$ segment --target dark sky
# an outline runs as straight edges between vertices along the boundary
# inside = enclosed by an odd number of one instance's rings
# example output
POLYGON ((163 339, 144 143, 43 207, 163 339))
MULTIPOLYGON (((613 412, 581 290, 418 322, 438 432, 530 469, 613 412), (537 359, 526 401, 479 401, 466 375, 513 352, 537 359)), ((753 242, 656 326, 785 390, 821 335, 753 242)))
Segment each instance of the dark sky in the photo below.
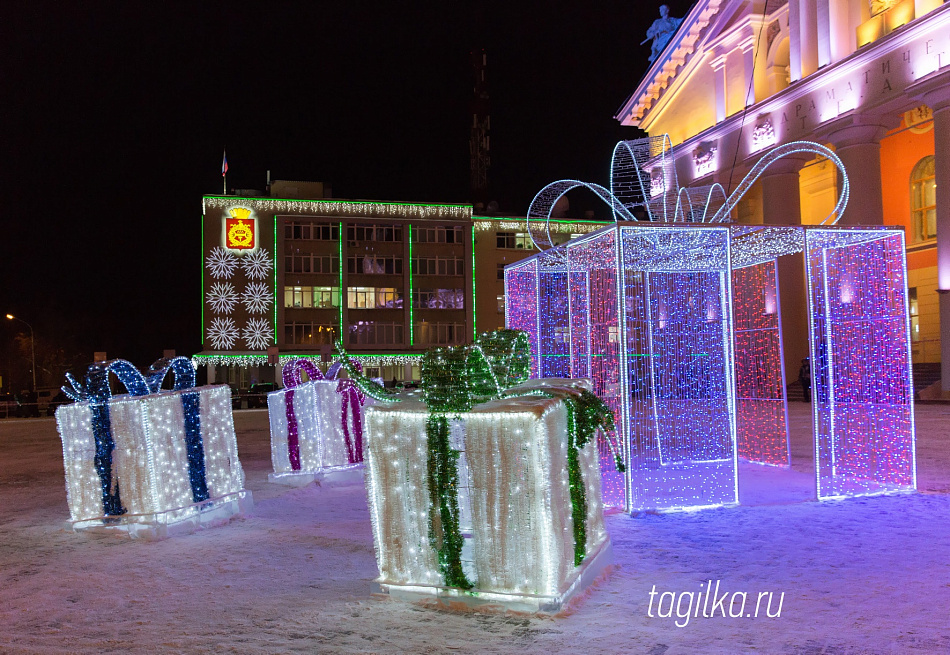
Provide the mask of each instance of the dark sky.
MULTIPOLYGON (((11 312, 33 323, 38 338, 145 364, 167 347, 188 355, 200 349, 200 197, 221 191, 221 149, 228 147, 229 187, 263 188, 267 169, 274 178, 331 182, 335 197, 432 202, 470 202, 468 144, 473 81, 468 55, 474 46, 487 49, 492 123, 491 186, 503 212, 523 215, 532 197, 545 183, 570 176, 606 184, 612 144, 639 134, 614 122, 613 115, 646 71, 649 45, 639 46, 661 3, 636 1, 432 3, 424 2, 97 2, 25 2, 7 6, 0 30, 0 124, 3 158, 2 313, 11 312)), ((684 16, 691 2, 668 2, 674 16, 684 16)), ((17 331, 6 320, 0 338, 9 343, 17 331)))

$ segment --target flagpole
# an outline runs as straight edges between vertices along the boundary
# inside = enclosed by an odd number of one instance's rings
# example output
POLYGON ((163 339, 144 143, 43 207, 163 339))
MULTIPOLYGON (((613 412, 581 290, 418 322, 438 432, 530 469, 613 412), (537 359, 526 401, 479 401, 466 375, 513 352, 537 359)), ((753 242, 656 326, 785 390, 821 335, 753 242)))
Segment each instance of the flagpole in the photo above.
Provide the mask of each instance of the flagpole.
POLYGON ((222 167, 223 185, 223 195, 227 195, 226 172, 227 174, 226 147, 224 150, 222 167))

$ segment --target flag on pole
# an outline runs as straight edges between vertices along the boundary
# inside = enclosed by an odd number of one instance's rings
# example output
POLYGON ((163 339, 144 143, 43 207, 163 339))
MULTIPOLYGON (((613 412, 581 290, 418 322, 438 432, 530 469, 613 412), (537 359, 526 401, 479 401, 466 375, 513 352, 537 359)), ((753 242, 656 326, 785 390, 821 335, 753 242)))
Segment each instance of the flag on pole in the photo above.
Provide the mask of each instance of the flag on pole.
POLYGON ((228 166, 226 154, 226 149, 224 152, 222 166, 222 176, 225 176, 228 170, 228 166))

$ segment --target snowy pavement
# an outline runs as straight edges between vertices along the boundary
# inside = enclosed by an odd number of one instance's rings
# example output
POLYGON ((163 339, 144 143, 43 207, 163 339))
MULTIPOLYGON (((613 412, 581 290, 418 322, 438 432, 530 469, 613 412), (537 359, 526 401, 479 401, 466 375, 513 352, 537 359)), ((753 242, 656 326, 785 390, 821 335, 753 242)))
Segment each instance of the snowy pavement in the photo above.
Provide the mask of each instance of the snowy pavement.
POLYGON ((361 485, 315 485, 294 489, 267 483, 270 461, 266 411, 251 410, 235 413, 240 455, 256 504, 252 514, 223 526, 158 542, 69 532, 60 443, 53 420, 0 420, 0 653, 294 653, 439 653, 588 652, 689 653, 867 653, 950 652, 950 405, 918 406, 918 494, 819 503, 807 500, 813 474, 808 406, 792 403, 792 471, 742 466, 740 480, 741 507, 680 514, 607 517, 618 568, 565 617, 545 618, 438 611, 371 597, 371 582, 377 574, 365 492, 361 485), (697 597, 710 580, 720 591, 688 618, 657 616, 663 592, 673 592, 683 615, 691 592, 697 597), (768 617, 765 599, 757 616, 730 618, 729 611, 753 615, 759 592, 772 592, 771 615, 784 591, 780 617, 768 617), (725 616, 702 617, 726 593, 725 616))

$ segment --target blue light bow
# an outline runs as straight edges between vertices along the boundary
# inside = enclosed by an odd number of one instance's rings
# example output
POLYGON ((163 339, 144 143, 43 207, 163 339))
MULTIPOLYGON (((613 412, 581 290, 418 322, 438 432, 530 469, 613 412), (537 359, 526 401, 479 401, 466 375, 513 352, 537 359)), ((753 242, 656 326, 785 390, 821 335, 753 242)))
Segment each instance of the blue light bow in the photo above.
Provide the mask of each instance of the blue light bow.
POLYGON ((820 224, 834 224, 841 217, 849 198, 849 182, 843 163, 832 150, 820 144, 807 141, 797 141, 773 148, 757 162, 732 194, 727 197, 723 187, 718 184, 679 188, 672 148, 668 135, 619 142, 615 147, 611 162, 610 190, 597 184, 569 179, 549 183, 535 196, 529 207, 526 220, 528 234, 539 251, 555 246, 550 231, 551 214, 557 202, 569 191, 581 187, 591 190, 610 207, 615 222, 644 220, 658 222, 689 222, 724 223, 730 220, 731 212, 749 189, 769 166, 779 159, 798 153, 816 154, 832 161, 842 173, 842 186, 836 206, 820 224))

